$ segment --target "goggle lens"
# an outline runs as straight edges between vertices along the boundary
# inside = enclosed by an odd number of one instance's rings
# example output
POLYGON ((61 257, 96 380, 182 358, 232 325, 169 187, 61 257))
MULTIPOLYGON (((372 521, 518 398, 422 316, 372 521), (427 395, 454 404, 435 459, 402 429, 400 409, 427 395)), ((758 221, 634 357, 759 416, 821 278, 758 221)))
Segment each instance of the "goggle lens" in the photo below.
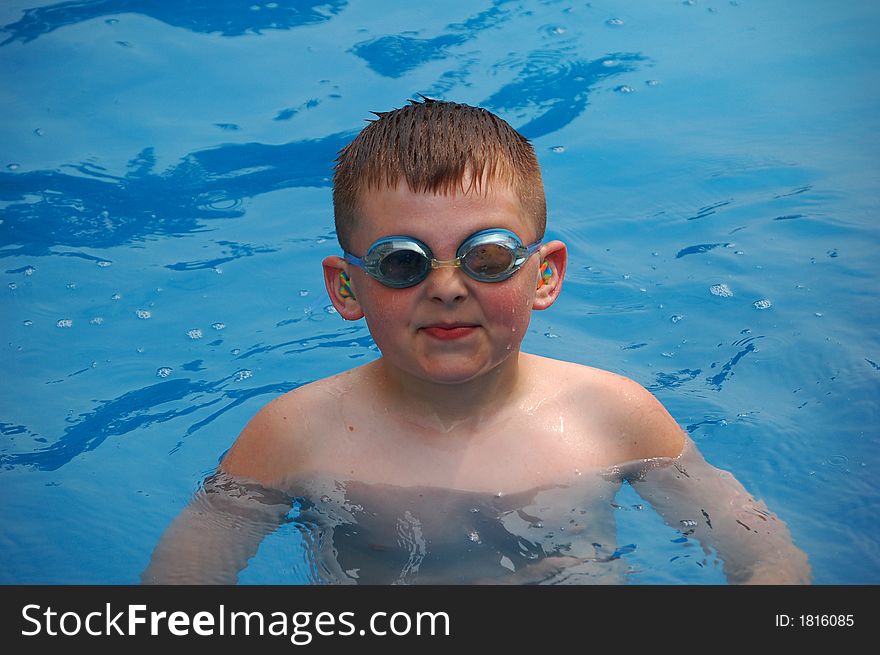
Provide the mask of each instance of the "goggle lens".
POLYGON ((416 284, 425 278, 430 269, 430 262, 420 251, 408 249, 399 249, 388 252, 378 260, 377 270, 382 279, 388 280, 400 284, 416 284))
POLYGON ((514 261, 514 253, 508 246, 498 243, 480 244, 471 250, 462 258, 461 265, 469 274, 476 275, 476 279, 497 277, 510 269, 514 261))

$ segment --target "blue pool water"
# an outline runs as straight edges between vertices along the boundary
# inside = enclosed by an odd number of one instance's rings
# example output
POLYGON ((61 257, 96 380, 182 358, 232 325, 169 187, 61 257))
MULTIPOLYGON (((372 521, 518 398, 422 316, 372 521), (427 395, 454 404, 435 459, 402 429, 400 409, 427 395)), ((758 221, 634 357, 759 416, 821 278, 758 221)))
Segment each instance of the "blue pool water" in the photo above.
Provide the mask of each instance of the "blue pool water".
MULTIPOLYGON (((399 106, 418 93, 488 107, 531 138, 543 167, 549 207, 549 234, 568 243, 571 262, 562 298, 551 310, 534 315, 524 350, 617 371, 652 389, 714 465, 729 470, 786 522, 820 584, 880 583, 879 495, 876 480, 880 367, 877 292, 878 200, 880 7, 874 3, 700 0, 559 2, 451 1, 417 11, 410 2, 105 0, 33 4, 11 0, 0 5, 0 67, 3 77, 0 176, 0 256, 2 267, 0 446, 2 583, 136 583, 159 537, 259 407, 286 390, 379 356, 363 322, 347 323, 333 313, 323 290, 319 261, 337 251, 330 202, 331 159, 375 111, 399 106)), ((625 485, 616 500, 618 548, 634 583, 723 582, 719 565, 700 555, 625 485)), ((301 536, 289 523, 267 538, 241 578, 242 582, 302 582, 301 536)))

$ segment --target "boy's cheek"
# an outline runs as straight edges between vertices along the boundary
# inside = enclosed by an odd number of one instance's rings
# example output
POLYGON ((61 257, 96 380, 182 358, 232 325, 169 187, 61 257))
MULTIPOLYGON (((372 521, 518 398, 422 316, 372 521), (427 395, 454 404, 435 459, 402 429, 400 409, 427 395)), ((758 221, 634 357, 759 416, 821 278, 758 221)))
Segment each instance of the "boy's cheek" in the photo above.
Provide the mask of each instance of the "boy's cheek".
POLYGON ((395 333, 407 327, 412 319, 412 307, 406 296, 406 290, 392 290, 386 291, 382 289, 376 294, 366 294, 361 304, 369 330, 375 342, 381 347, 384 342, 395 333))
POLYGON ((508 331, 511 341, 521 341, 530 322, 532 299, 530 295, 521 293, 519 289, 511 289, 508 293, 500 294, 484 303, 484 311, 488 319, 500 329, 508 331))
POLYGON ((386 316, 397 316, 410 312, 411 302, 410 298, 411 290, 407 289, 391 289, 383 286, 375 281, 363 276, 363 280, 358 288, 359 292, 358 299, 368 319, 386 316))

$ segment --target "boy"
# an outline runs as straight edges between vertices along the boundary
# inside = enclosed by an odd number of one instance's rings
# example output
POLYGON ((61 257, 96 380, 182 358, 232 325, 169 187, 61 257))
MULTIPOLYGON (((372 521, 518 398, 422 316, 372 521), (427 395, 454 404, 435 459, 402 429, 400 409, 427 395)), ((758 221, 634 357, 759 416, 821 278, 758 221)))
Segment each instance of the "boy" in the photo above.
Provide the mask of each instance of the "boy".
POLYGON ((171 582, 230 582, 290 510, 290 496, 272 497, 275 490, 299 497, 299 517, 315 581, 387 583, 576 582, 621 581, 622 561, 616 550, 611 500, 626 478, 667 522, 719 553, 730 583, 807 583, 811 574, 804 554, 794 547, 784 524, 753 499, 731 475, 710 467, 661 404, 641 386, 614 373, 519 352, 533 310, 548 309, 560 294, 567 264, 566 248, 559 240, 543 241, 547 213, 539 167, 532 146, 508 124, 484 109, 426 99, 378 116, 339 154, 334 180, 335 227, 344 254, 323 260, 324 279, 332 304, 345 320, 365 319, 382 357, 363 366, 298 388, 269 403, 249 423, 221 463, 219 474, 164 535, 143 580, 171 582))

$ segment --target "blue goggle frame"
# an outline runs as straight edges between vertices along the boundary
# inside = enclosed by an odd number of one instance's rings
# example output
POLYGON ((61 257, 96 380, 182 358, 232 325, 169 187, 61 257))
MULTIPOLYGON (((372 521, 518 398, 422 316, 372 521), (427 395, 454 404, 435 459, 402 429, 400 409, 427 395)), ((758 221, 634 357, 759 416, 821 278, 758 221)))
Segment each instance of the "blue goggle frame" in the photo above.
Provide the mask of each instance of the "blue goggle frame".
POLYGON ((491 283, 506 280, 514 274, 543 243, 542 238, 526 247, 516 234, 507 229, 492 228, 477 232, 469 237, 458 247, 455 258, 451 260, 437 260, 428 246, 414 237, 394 235, 380 238, 371 245, 362 259, 344 250, 344 260, 361 268, 369 275, 384 285, 393 288, 406 288, 417 285, 425 279, 433 269, 445 267, 457 267, 474 280, 491 283))

